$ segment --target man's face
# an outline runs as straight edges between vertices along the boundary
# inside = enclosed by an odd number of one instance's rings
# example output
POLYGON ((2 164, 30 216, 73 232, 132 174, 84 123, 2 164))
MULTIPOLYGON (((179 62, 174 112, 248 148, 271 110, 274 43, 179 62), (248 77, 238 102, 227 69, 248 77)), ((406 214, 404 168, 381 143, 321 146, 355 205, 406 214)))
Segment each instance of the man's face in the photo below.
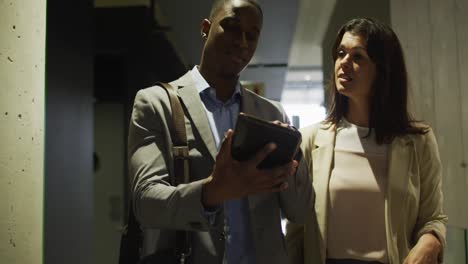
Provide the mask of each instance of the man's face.
POLYGON ((205 20, 202 25, 202 32, 206 34, 207 38, 204 47, 203 64, 208 68, 225 77, 232 77, 237 76, 246 66, 251 59, 256 49, 262 25, 262 16, 260 12, 256 7, 244 0, 235 0, 227 3, 214 14, 211 21, 205 20))

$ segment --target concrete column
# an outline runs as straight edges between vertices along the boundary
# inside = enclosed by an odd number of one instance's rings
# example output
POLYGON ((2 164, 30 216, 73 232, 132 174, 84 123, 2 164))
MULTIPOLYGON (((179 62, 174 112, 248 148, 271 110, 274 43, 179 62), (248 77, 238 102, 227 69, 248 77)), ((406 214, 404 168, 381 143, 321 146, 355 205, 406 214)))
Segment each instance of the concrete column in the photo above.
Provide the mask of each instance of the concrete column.
POLYGON ((15 1, 0 1, 0 213, 0 263, 42 263, 43 255, 43 199, 44 177, 44 106, 45 80, 44 76, 46 0, 17 0, 15 1))
POLYGON ((468 36, 466 28, 468 27, 468 0, 449 0, 445 1, 429 0, 406 1, 402 0, 391 0, 391 16, 392 26, 400 38, 405 54, 410 81, 412 107, 418 119, 422 119, 433 127, 439 144, 439 148, 443 166, 443 188, 445 197, 444 208, 449 217, 447 240, 448 246, 445 253, 445 263, 465 263, 468 250, 466 235, 468 224, 468 196, 466 191, 468 187, 468 77, 468 36))
POLYGON ((468 195, 466 191, 468 187, 468 76, 468 34, 466 29, 468 25, 468 0, 449 0, 445 1, 429 0, 406 1, 402 0, 391 0, 391 16, 392 26, 401 40, 408 68, 410 83, 412 108, 416 114, 416 118, 424 120, 433 127, 439 144, 439 148, 443 165, 444 206, 449 218, 449 225, 468 229, 468 195))

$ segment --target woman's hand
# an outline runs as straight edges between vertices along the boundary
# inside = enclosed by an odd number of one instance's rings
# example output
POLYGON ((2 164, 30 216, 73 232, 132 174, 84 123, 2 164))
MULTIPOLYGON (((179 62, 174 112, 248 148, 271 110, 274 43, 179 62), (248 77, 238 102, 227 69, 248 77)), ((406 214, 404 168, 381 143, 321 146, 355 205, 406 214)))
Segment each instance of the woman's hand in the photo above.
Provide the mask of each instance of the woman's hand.
POLYGON ((438 257, 441 250, 441 243, 432 233, 428 233, 421 236, 417 243, 411 250, 405 260, 403 264, 438 264, 438 257))

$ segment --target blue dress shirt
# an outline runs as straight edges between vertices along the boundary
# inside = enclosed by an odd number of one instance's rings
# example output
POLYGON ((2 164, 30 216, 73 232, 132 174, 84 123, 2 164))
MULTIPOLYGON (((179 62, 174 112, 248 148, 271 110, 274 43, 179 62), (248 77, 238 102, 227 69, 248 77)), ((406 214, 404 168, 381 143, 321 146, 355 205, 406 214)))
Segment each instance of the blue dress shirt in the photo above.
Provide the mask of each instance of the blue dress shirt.
MULTIPOLYGON (((255 252, 251 228, 249 207, 247 198, 241 198, 224 202, 225 216, 226 214, 225 225, 226 240, 225 261, 229 264, 255 264, 255 252)), ((195 82, 205 109, 212 133, 219 151, 224 134, 229 129, 234 128, 240 108, 241 95, 240 84, 236 85, 235 91, 229 100, 222 102, 216 98, 216 90, 209 85, 199 72, 197 66, 192 69, 191 74, 195 82)))

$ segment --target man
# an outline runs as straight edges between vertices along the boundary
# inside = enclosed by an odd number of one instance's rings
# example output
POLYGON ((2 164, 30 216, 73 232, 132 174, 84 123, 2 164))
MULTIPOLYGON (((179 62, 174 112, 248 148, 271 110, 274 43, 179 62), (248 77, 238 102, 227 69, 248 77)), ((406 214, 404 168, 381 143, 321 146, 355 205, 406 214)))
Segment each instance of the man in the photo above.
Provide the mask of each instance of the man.
POLYGON ((287 118, 281 106, 242 88, 239 82, 239 75, 254 54, 261 29, 263 16, 260 6, 252 0, 222 0, 214 2, 209 19, 202 20, 201 33, 204 43, 200 64, 170 85, 176 87, 185 109, 185 123, 189 147, 190 163, 190 183, 174 187, 169 185, 173 166, 171 143, 171 108, 167 93, 160 87, 153 87, 139 91, 136 97, 129 132, 129 157, 135 215, 144 231, 142 255, 146 256, 158 251, 175 247, 174 230, 192 230, 190 263, 226 263, 230 264, 251 263, 287 263, 280 220, 281 214, 291 221, 303 222, 308 213, 313 211, 312 205, 314 196, 304 162, 292 161, 285 165, 266 170, 257 170, 257 166, 274 148, 275 144, 268 144, 250 160, 243 162, 235 161, 230 154, 230 145, 237 114, 241 111, 266 119, 287 122, 287 118))

